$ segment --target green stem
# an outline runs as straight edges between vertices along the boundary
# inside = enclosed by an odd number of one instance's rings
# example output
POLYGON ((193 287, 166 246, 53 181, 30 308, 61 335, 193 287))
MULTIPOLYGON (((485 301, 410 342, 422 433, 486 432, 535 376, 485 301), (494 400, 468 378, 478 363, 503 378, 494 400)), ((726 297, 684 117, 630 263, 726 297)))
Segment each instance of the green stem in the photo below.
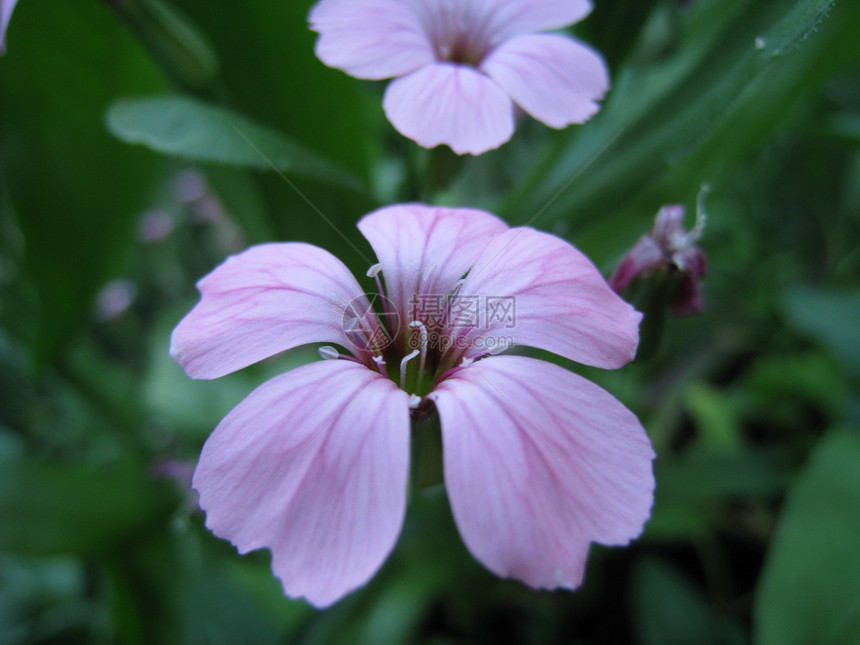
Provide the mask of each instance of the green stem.
POLYGON ((440 484, 443 480, 441 430, 440 420, 437 412, 433 410, 429 416, 413 420, 412 425, 412 438, 410 492, 410 501, 414 500, 419 493, 426 488, 440 484))
POLYGON ((219 64, 214 50, 199 29, 190 19, 164 0, 105 0, 129 26, 174 81, 185 90, 198 91, 209 87, 218 75, 219 64))

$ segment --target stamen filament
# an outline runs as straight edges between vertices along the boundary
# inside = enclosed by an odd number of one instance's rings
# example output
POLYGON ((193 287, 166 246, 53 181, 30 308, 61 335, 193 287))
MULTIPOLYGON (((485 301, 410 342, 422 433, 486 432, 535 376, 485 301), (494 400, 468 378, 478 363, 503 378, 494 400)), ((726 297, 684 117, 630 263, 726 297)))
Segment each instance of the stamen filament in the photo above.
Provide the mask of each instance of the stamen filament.
POLYGON ((410 328, 417 329, 419 330, 420 353, 419 372, 419 382, 423 379, 428 345, 429 335, 425 325, 420 321, 415 320, 409 324, 410 328))
POLYGON ((365 275, 374 279, 379 293, 381 297, 382 306, 384 315, 384 319, 383 324, 388 332, 391 333, 391 330, 387 328, 390 315, 387 300, 379 275, 382 270, 382 263, 378 263, 371 266, 365 275))
POLYGON ((407 389, 405 384, 407 364, 410 360, 419 355, 420 351, 416 349, 402 359, 400 365, 400 385, 401 389, 407 389))

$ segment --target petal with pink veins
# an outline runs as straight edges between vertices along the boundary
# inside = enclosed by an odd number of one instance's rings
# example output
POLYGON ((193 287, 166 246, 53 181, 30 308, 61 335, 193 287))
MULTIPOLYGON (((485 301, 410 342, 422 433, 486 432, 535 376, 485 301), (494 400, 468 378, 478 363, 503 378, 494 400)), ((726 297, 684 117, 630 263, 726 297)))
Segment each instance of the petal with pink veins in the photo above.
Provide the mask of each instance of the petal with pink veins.
POLYGON ((273 571, 280 579, 286 595, 305 598, 316 607, 326 607, 366 582, 377 571, 396 543, 405 515, 409 467, 409 424, 408 395, 386 378, 357 363, 335 360, 302 366, 263 384, 225 417, 205 444, 192 482, 206 515, 206 526, 219 537, 229 539, 243 554, 262 547, 271 549, 273 571))
POLYGON ((569 37, 558 34, 533 34, 517 36, 503 43, 482 63, 481 68, 524 110, 536 119, 551 127, 561 129, 573 123, 584 123, 601 108, 597 101, 603 98, 609 87, 608 71, 601 57, 591 49, 569 37))
POLYGON ((558 237, 529 228, 513 228, 494 238, 483 251, 464 282, 461 293, 481 296, 486 302, 485 317, 471 333, 471 339, 485 346, 502 338, 511 338, 514 344, 544 349, 581 363, 602 368, 618 368, 634 358, 638 340, 638 326, 642 315, 612 291, 591 261, 574 247, 558 237), (507 316, 505 307, 513 307, 507 316))
POLYGON ((311 28, 320 34, 316 47, 316 54, 326 65, 342 70, 358 78, 376 80, 390 78, 409 73, 434 61, 433 49, 416 13, 405 3, 398 0, 324 0, 313 8, 309 17, 311 28))
POLYGON ((487 358, 453 374, 430 394, 440 414, 444 448, 444 475, 454 518, 467 547, 475 557, 498 576, 516 578, 535 588, 574 588, 581 583, 590 542, 621 546, 640 535, 652 507, 654 485, 651 443, 636 417, 610 394, 585 379, 551 363, 525 357, 501 356, 487 358))
POLYGON ((353 304, 363 310, 369 307, 356 280, 342 262, 325 250, 305 243, 273 243, 255 246, 229 259, 197 283, 202 299, 174 330, 171 340, 170 354, 192 378, 210 379, 219 377, 291 348, 314 342, 330 342, 353 348, 344 330, 344 313, 353 304))
POLYGON ((580 21, 592 11, 592 4, 587 0, 495 0, 497 32, 501 37, 506 38, 516 35, 561 29, 580 21))
POLYGON ((411 315, 415 308, 410 301, 412 294, 448 296, 490 240, 508 229, 508 225, 496 216, 486 212, 472 209, 435 207, 418 204, 408 204, 382 208, 359 220, 358 227, 371 244, 382 267, 387 296, 393 300, 402 315, 411 315))
POLYGON ((467 66, 445 63, 436 63, 394 80, 389 85, 384 96, 383 105, 387 118, 400 133, 428 149, 443 144, 448 145, 456 153, 477 155, 500 146, 511 138, 514 130, 513 104, 511 100, 497 84, 481 72, 467 66))

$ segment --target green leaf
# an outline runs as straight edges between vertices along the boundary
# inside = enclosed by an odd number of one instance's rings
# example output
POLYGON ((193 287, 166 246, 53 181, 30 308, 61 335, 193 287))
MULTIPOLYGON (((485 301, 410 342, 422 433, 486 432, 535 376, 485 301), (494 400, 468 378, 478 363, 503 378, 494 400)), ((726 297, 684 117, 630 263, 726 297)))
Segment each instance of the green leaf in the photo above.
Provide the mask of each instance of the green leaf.
POLYGON ((860 529, 860 436, 856 430, 836 430, 821 440, 788 498, 764 568, 755 607, 757 645, 798 645, 812 643, 824 645, 853 645, 860 642, 860 551, 857 546, 860 529))
POLYGON ((287 3, 268 0, 245 0, 238 11, 213 11, 211 0, 175 0, 175 4, 202 28, 217 49, 221 65, 221 76, 231 102, 240 113, 267 124, 364 179, 369 179, 369 151, 374 145, 375 126, 385 124, 378 98, 374 99, 376 120, 372 122, 366 114, 364 84, 340 71, 328 68, 316 57, 314 50, 316 35, 308 27, 307 16, 315 0, 291 0, 287 3))
MULTIPOLYGON (((799 78, 813 77, 819 84, 828 77, 809 63, 781 68, 779 88, 757 83, 774 64, 798 56, 792 51, 815 31, 834 6, 834 0, 763 0, 754 2, 721 0, 695 3, 678 20, 680 27, 672 44, 675 52, 668 58, 635 63, 618 73, 608 102, 602 113, 591 123, 567 135, 573 139, 553 156, 541 160, 500 209, 503 215, 515 212, 520 220, 541 213, 543 223, 565 219, 584 226, 596 223, 601 227, 594 237, 616 238, 621 221, 603 216, 619 206, 631 207, 631 200, 642 200, 645 188, 670 194, 670 200, 692 199, 701 181, 711 179, 710 174, 732 170, 731 162, 760 131, 772 131, 776 113, 783 117, 791 104, 804 94, 793 91, 799 78), (721 129, 740 106, 756 111, 756 128, 743 128, 743 138, 732 142, 721 129), (776 90, 787 95, 785 101, 772 100, 776 90), (660 183, 677 174, 669 187, 660 183)), ((853 39, 848 20, 839 21, 829 37, 853 39)), ((668 202, 666 194, 649 194, 651 209, 668 202)), ((827 53, 828 41, 819 37, 814 53, 821 58, 827 53)), ((840 68, 831 66, 822 71, 833 74, 840 68)), ((857 11, 846 5, 845 13, 857 11)))
POLYGON ((698 502, 731 497, 746 498, 754 496, 769 496, 781 493, 790 480, 790 471, 785 465, 767 453, 748 450, 733 453, 693 450, 682 456, 666 461, 658 460, 656 469, 659 485, 657 490, 658 500, 698 502))
POLYGON ((166 482, 157 482, 142 469, 131 464, 63 466, 53 465, 25 457, 3 460, 0 469, 0 550, 37 554, 59 554, 64 553, 93 554, 109 547, 118 540, 151 525, 170 512, 173 498, 166 482))
POLYGON ((145 207, 160 169, 160 161, 115 141, 104 128, 103 112, 116 94, 160 91, 164 81, 131 35, 117 21, 105 3, 74 3, 29 1, 17 5, 6 54, 0 58, 0 166, 24 241, 25 279, 36 288, 39 314, 32 344, 33 353, 39 362, 53 357, 84 322, 92 305, 93 295, 102 284, 119 273, 135 241, 134 228, 137 217, 145 207))
POLYGON ((360 182, 312 151, 274 131, 226 109, 183 96, 165 96, 151 98, 117 101, 107 113, 107 124, 111 132, 122 141, 140 144, 158 152, 200 162, 209 162, 270 171, 275 170, 316 180, 326 184, 362 190, 360 182))
POLYGON ((639 637, 638 642, 644 645, 685 645, 696 643, 701 645, 714 644, 744 643, 740 627, 712 613, 704 593, 682 573, 671 565, 656 559, 645 559, 638 564, 633 577, 632 594, 633 612, 639 637))
POLYGON ((809 334, 822 345, 830 350, 856 377, 860 378, 860 320, 860 289, 843 290, 831 288, 796 288, 786 293, 784 299, 785 312, 793 326, 809 334))

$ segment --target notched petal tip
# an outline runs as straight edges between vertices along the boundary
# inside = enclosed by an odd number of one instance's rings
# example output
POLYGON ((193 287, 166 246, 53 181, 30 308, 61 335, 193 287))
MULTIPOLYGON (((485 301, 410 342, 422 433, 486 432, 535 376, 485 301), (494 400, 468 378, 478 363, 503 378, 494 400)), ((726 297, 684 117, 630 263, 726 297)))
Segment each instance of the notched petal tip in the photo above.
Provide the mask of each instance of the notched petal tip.
POLYGON ((446 144, 456 153, 478 155, 499 147, 510 139, 514 131, 514 114, 512 101, 497 84, 480 72, 467 66, 436 62, 391 82, 385 93, 383 107, 388 119, 400 133, 427 149, 446 144))
POLYGON ((594 50, 570 37, 560 34, 530 34, 516 37, 501 45, 482 65, 482 69, 501 86, 520 107, 536 119, 551 127, 558 129, 588 121, 600 108, 600 103, 609 88, 609 73, 605 62, 594 50))
POLYGON ((206 515, 206 526, 218 536, 229 540, 241 554, 266 547, 272 551, 272 568, 288 597, 304 598, 317 607, 326 607, 365 583, 374 575, 395 545, 405 514, 409 466, 409 418, 408 395, 386 378, 360 364, 347 361, 322 361, 302 366, 264 383, 224 418, 205 444, 192 482, 206 515))
POLYGON ((574 588, 581 583, 590 543, 622 546, 639 536, 650 516, 654 492, 653 446, 637 418, 611 395, 594 384, 558 366, 535 359, 513 356, 489 357, 457 372, 439 386, 432 396, 440 415, 444 445, 445 477, 455 521, 471 553, 497 575, 519 579, 533 588, 574 588))

